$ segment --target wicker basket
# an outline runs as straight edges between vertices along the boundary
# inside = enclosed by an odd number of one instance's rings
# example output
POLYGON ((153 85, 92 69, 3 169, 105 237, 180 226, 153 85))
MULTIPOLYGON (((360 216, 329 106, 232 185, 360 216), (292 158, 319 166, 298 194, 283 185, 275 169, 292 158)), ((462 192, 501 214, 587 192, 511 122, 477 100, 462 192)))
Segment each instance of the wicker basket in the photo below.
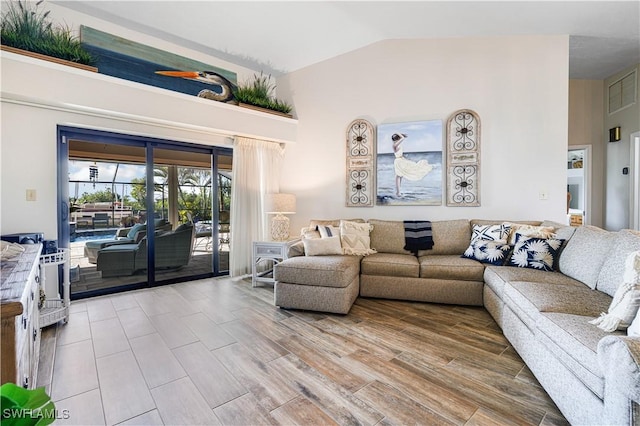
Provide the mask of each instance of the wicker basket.
POLYGON ((40 310, 40 327, 45 327, 56 323, 63 319, 65 324, 68 320, 69 310, 69 306, 66 305, 63 299, 48 299, 44 301, 44 305, 40 310))
POLYGON ((46 299, 40 310, 40 327, 45 327, 56 323, 62 320, 67 323, 69 316, 69 249, 59 248, 56 253, 44 254, 40 256, 40 264, 44 266, 49 265, 58 265, 63 264, 65 269, 63 287, 64 299, 57 298, 46 299))

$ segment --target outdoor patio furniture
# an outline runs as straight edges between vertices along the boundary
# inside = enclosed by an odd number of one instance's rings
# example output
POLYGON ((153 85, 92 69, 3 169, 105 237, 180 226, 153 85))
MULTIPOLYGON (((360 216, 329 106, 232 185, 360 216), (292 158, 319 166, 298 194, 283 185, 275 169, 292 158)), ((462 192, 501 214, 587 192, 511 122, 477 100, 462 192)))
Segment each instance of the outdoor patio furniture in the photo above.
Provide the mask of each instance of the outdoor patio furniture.
POLYGON ((87 215, 83 215, 83 216, 77 218, 76 221, 76 225, 77 229, 81 229, 88 228, 92 225, 92 216, 87 215))
MULTIPOLYGON (((137 224, 132 227, 119 229, 116 233, 116 238, 104 240, 86 241, 84 249, 84 255, 88 258, 88 262, 93 264, 97 263, 97 259, 98 251, 107 247, 115 245, 130 244, 138 244, 145 235, 146 237, 146 224, 137 224)), ((157 219, 155 222, 155 227, 156 231, 170 231, 172 228, 172 224, 164 219, 157 219)))
MULTIPOLYGON (((97 256, 97 270, 102 272, 102 277, 110 277, 131 275, 138 271, 147 270, 147 238, 145 237, 137 244, 124 244, 108 246, 98 251, 97 256)), ((155 266, 157 270, 176 269, 188 264, 191 258, 195 227, 191 224, 182 224, 174 231, 162 233, 160 230, 155 237, 155 266)))
POLYGON ((109 225, 109 217, 108 213, 95 213, 95 214, 92 221, 93 228, 104 227, 108 227, 109 225))

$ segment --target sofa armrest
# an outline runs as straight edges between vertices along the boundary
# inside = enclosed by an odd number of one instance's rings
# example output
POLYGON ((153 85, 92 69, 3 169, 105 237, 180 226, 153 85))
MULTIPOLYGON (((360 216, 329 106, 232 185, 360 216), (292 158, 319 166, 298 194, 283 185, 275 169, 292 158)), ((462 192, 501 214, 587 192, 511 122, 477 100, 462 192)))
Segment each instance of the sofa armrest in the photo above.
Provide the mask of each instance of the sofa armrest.
POLYGON ((288 246, 287 249, 287 254, 288 258, 300 256, 305 256, 304 247, 302 240, 299 240, 294 243, 288 246))
POLYGON ((636 337, 622 336, 612 336, 605 336, 598 344, 598 360, 605 377, 606 386, 611 386, 634 402, 640 404, 640 338, 636 337))

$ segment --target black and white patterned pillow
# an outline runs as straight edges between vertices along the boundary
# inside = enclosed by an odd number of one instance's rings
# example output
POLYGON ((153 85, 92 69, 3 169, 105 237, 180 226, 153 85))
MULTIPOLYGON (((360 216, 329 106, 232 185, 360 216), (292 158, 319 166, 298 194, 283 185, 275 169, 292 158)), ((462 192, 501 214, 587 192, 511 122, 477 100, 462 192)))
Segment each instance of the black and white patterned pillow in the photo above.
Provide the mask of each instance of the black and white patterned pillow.
POLYGON ((500 224, 492 225, 474 225, 471 239, 471 243, 478 241, 501 241, 506 243, 511 229, 511 225, 504 223, 500 224))
POLYGON ((498 241, 489 241, 477 240, 479 241, 472 242, 464 253, 462 257, 476 260, 481 262, 499 266, 504 265, 508 258, 512 247, 504 242, 498 241))
POLYGON ((507 263, 508 266, 512 266, 536 269, 548 271, 553 271, 555 262, 564 242, 562 239, 551 238, 547 239, 526 237, 522 237, 517 240, 512 253, 507 263))

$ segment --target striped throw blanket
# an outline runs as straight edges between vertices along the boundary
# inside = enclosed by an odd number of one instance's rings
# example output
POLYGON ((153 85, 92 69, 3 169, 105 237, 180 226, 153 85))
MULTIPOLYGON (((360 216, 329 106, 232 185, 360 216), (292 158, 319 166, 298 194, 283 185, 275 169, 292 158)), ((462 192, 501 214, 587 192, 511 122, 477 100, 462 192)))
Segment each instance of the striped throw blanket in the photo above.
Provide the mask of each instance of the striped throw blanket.
POLYGON ((417 256, 419 250, 427 250, 432 249, 434 245, 431 221, 404 221, 405 237, 405 245, 404 249, 409 251, 417 256))

